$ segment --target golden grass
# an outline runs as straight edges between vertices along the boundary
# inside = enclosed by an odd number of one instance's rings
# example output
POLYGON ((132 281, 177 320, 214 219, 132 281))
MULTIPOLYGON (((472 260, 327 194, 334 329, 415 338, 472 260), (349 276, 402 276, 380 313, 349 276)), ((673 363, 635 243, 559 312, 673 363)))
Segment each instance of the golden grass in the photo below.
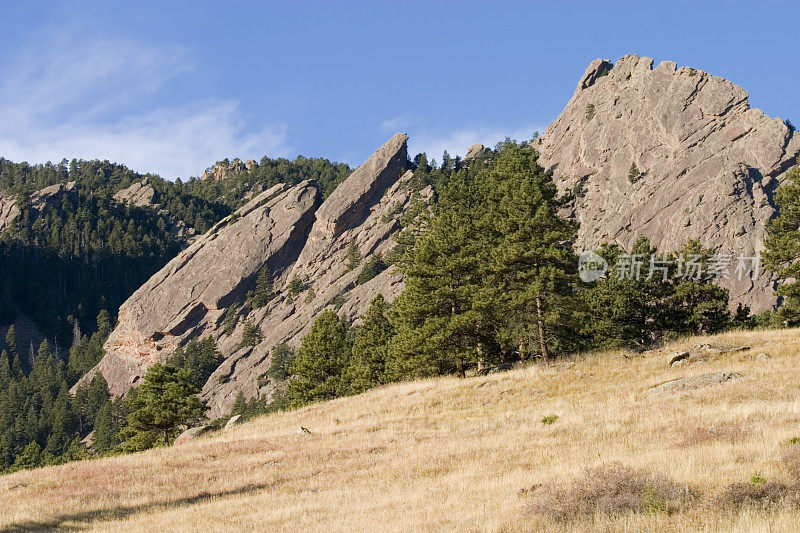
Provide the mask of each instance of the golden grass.
POLYGON ((520 530, 791 531, 800 525, 800 512, 791 509, 723 511, 705 503, 671 515, 661 512, 616 516, 594 515, 566 524, 526 512, 526 499, 517 493, 535 484, 568 483, 590 468, 617 463, 667 476, 679 483, 689 483, 707 495, 717 494, 730 483, 749 481, 756 470, 769 480, 787 480, 788 473, 782 461, 789 439, 800 435, 800 329, 771 332, 746 332, 680 341, 675 347, 707 342, 730 346, 749 344, 754 348, 689 366, 668 367, 666 351, 630 359, 614 353, 587 356, 547 368, 537 366, 483 377, 434 379, 394 385, 292 412, 266 416, 234 429, 171 448, 0 476, 0 530, 67 528, 125 531, 220 530, 338 530, 357 531, 396 530, 516 531, 520 530), (648 395, 647 388, 666 380, 713 371, 737 371, 743 377, 723 384, 676 394, 648 395), (559 416, 551 426, 541 423, 546 415, 559 416), (299 425, 310 429, 311 435, 298 435, 299 425), (753 357, 763 351, 772 357, 763 361, 753 357))

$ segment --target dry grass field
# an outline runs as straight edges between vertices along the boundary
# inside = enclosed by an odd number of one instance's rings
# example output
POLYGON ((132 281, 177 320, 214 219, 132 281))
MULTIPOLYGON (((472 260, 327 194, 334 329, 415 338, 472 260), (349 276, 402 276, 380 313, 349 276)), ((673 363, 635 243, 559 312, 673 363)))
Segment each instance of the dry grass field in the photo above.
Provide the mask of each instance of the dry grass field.
POLYGON ((800 437, 800 330, 730 333, 714 337, 685 339, 666 349, 628 358, 621 353, 590 355, 547 367, 533 366, 504 373, 464 379, 446 378, 399 384, 292 412, 266 416, 233 429, 170 448, 0 476, 0 531, 62 528, 131 531, 217 530, 432 531, 562 531, 800 531, 799 445, 793 438, 800 437), (672 379, 719 371, 739 372, 740 378, 702 388, 657 394, 648 393, 649 387, 672 379), (681 366, 669 367, 669 352, 705 342, 725 348, 750 347, 681 366), (299 434, 299 426, 310 429, 311 434, 299 434))

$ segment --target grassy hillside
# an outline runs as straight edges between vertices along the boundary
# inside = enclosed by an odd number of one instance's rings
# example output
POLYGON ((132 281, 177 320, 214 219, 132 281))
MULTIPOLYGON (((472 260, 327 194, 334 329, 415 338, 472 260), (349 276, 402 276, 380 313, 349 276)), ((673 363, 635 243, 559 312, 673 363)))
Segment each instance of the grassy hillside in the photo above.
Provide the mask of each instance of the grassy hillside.
POLYGON ((56 527, 122 530, 167 530, 197 528, 284 530, 598 530, 792 530, 800 520, 798 483, 791 480, 800 464, 800 424, 800 329, 775 332, 730 333, 714 337, 688 339, 666 349, 631 358, 619 353, 589 355, 578 360, 467 379, 446 378, 394 385, 287 413, 267 416, 236 428, 172 448, 0 476, 0 530, 56 527), (719 371, 735 371, 742 376, 724 383, 688 391, 652 394, 649 387, 672 379, 719 371), (672 367, 667 363, 671 350, 707 342, 723 348, 751 347, 719 355, 702 362, 672 367), (642 511, 609 515, 601 510, 639 505, 642 511), (563 518, 582 503, 589 513, 563 518), (761 505, 770 497, 784 500, 772 506, 761 505))

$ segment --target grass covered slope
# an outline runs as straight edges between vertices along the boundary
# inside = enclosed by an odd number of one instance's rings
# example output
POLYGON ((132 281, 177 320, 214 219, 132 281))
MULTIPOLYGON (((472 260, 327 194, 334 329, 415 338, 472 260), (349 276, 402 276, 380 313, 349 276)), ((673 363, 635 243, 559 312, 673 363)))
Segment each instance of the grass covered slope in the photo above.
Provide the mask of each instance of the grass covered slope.
POLYGON ((578 360, 467 379, 446 378, 393 385, 291 412, 266 416, 234 429, 171 448, 0 476, 0 530, 59 527, 123 530, 167 530, 195 528, 282 530, 421 530, 654 529, 791 530, 800 520, 800 511, 789 502, 799 491, 793 480, 800 455, 792 439, 800 435, 800 330, 727 334, 684 341, 664 350, 630 358, 618 353, 591 355, 578 360), (719 371, 740 373, 740 378, 694 390, 654 394, 648 388, 672 379, 719 371), (752 347, 683 366, 668 366, 670 351, 707 342, 722 347, 752 347), (608 515, 603 510, 623 509, 628 505, 641 510, 608 515), (572 518, 570 512, 582 505, 587 512, 572 518), (784 501, 768 507, 765 503, 775 495, 784 501))

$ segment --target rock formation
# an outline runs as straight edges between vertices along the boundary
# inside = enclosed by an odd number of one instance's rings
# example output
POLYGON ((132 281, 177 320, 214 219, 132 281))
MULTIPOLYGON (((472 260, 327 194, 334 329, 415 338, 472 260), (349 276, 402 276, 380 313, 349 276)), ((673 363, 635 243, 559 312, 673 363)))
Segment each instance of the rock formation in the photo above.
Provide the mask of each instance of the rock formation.
POLYGON ((240 159, 236 158, 227 163, 227 160, 218 163, 203 173, 202 179, 224 180, 230 175, 252 170, 258 166, 258 163, 254 160, 248 160, 245 165, 240 159))
MULTIPOLYGON (((751 256, 762 251, 766 224, 776 211, 771 198, 777 185, 800 153, 800 140, 781 119, 767 117, 762 111, 750 108, 747 93, 733 83, 698 70, 664 61, 653 69, 653 59, 626 55, 615 64, 599 59, 591 63, 563 112, 537 141, 541 164, 553 172, 561 192, 572 191, 577 196, 572 214, 580 223, 579 249, 595 249, 601 242, 615 242, 628 249, 639 236, 645 236, 662 251, 674 251, 690 239, 699 239, 703 245, 723 253, 751 256)), ((755 280, 733 276, 735 264, 730 267, 731 278, 720 281, 731 291, 732 304, 745 303, 757 312, 774 305, 773 280, 762 270, 755 280)))
POLYGON ((115 193, 113 197, 117 202, 126 203, 132 206, 147 209, 152 209, 164 217, 170 224, 169 229, 171 234, 181 242, 184 246, 188 246, 193 240, 196 235, 194 228, 188 227, 182 220, 177 219, 164 209, 162 205, 158 203, 156 192, 147 178, 143 179, 115 193))
MULTIPOLYGON (((55 184, 34 192, 29 196, 31 208, 37 213, 48 207, 59 207, 62 195, 65 194, 72 194, 76 192, 76 186, 75 182, 69 182, 65 184, 55 184)), ((14 199, 0 191, 0 234, 12 225, 21 212, 14 199)))
POLYGON ((121 306, 118 324, 105 345, 106 355, 94 370, 103 373, 113 394, 124 394, 153 363, 164 359, 179 345, 196 336, 213 336, 226 359, 206 383, 202 395, 209 403, 212 418, 228 412, 240 390, 248 397, 270 394, 276 385, 265 377, 273 347, 282 341, 296 347, 316 316, 328 306, 351 318, 361 314, 379 292, 390 301, 403 289, 401 276, 391 267, 361 286, 357 282, 362 264, 376 253, 385 254, 394 245, 392 236, 399 230, 399 215, 412 201, 429 201, 431 190, 415 193, 408 186, 406 135, 397 133, 320 204, 320 195, 313 183, 306 181, 294 187, 280 184, 260 194, 233 215, 223 220, 158 272, 121 306), (247 292, 253 289, 261 267, 266 267, 274 278, 275 297, 264 307, 252 310, 247 301, 247 292), (249 323, 257 327, 263 338, 257 346, 240 347, 244 326, 249 323), (223 322, 226 311, 240 316, 234 331, 226 334, 223 322), (363 258, 360 265, 351 265, 346 256, 352 242, 363 258), (290 293, 289 285, 296 277, 304 283, 300 294, 290 293))
POLYGON ((113 197, 116 200, 121 203, 128 203, 137 207, 149 207, 153 205, 154 201, 155 191, 149 183, 149 179, 145 178, 140 181, 135 183, 128 187, 117 192, 113 197))

